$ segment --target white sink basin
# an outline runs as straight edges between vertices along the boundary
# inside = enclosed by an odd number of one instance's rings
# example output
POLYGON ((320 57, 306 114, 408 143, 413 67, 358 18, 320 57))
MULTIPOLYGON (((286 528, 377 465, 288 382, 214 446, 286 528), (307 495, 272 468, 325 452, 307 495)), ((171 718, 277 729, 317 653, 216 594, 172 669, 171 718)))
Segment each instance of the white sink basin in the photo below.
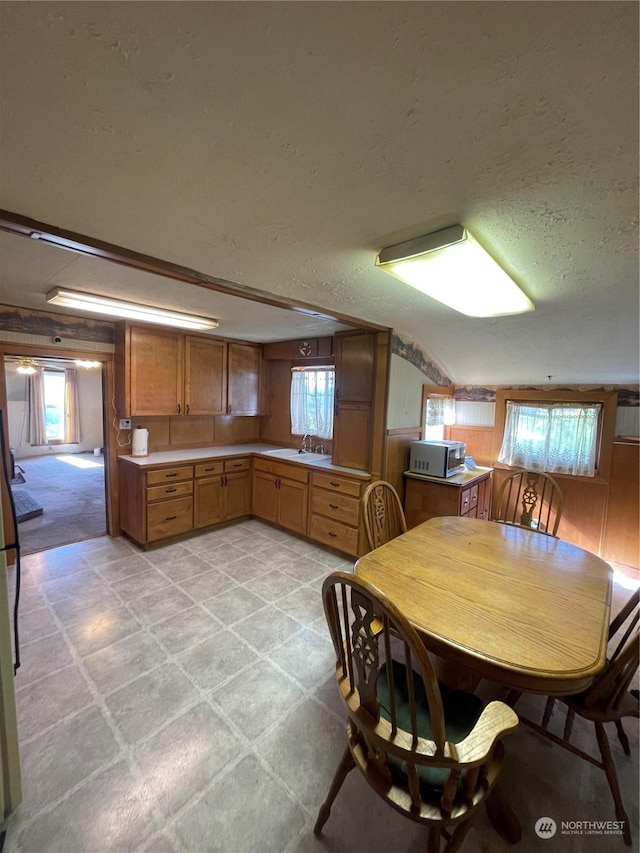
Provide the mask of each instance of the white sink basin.
POLYGON ((317 454, 308 452, 300 453, 298 450, 290 448, 277 449, 262 451, 263 455, 273 456, 291 461, 296 461, 303 462, 307 464, 312 464, 317 462, 326 460, 331 458, 330 455, 322 454, 317 454))

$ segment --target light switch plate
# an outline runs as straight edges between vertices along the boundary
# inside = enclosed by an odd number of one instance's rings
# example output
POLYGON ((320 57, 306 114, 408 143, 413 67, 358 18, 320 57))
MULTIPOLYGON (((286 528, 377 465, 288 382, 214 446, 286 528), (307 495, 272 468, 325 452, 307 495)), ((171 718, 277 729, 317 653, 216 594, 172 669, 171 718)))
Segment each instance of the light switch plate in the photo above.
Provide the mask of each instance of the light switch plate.
POLYGON ((131 429, 131 419, 123 418, 119 420, 119 429, 131 429))

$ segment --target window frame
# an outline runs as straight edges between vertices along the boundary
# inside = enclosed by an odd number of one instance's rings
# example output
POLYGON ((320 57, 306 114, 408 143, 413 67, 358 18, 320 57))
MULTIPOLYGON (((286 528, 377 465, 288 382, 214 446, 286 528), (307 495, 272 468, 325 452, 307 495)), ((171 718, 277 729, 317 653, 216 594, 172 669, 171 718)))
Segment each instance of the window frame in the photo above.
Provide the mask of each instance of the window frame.
POLYGON ((510 466, 498 461, 504 434, 507 401, 519 404, 527 404, 534 405, 541 402, 602 403, 602 415, 599 431, 596 471, 593 477, 561 473, 552 473, 553 478, 600 484, 609 482, 618 396, 617 391, 573 391, 560 389, 551 391, 540 391, 513 389, 497 389, 496 394, 496 405, 492 455, 494 468, 506 471, 521 470, 516 466, 510 466))
POLYGON ((47 445, 61 445, 66 444, 64 430, 66 415, 66 409, 64 403, 66 379, 65 378, 64 368, 52 367, 47 366, 43 368, 43 379, 45 399, 45 423, 46 425, 47 390, 46 375, 53 375, 61 377, 63 382, 63 404, 61 418, 62 438, 47 438, 47 445))
POLYGON ((335 365, 330 363, 325 359, 318 359, 320 363, 316 364, 302 363, 292 362, 290 374, 291 380, 289 391, 289 410, 290 430, 292 436, 308 435, 320 438, 325 441, 332 442, 334 437, 335 419, 336 391, 336 384, 337 374, 335 365), (293 378, 296 373, 313 372, 320 372, 318 371, 333 372, 334 380, 333 400, 331 402, 331 410, 332 414, 331 423, 331 437, 323 437, 319 436, 315 433, 298 433, 293 431, 294 427, 293 420, 291 416, 291 410, 293 387, 293 378))
MULTIPOLYGON (((427 402, 429 397, 446 397, 455 400, 454 391, 455 393, 455 386, 436 386, 424 384, 422 388, 420 439, 425 440, 426 422, 426 412, 427 402)), ((447 434, 447 428, 445 424, 444 433, 445 439, 447 434)))

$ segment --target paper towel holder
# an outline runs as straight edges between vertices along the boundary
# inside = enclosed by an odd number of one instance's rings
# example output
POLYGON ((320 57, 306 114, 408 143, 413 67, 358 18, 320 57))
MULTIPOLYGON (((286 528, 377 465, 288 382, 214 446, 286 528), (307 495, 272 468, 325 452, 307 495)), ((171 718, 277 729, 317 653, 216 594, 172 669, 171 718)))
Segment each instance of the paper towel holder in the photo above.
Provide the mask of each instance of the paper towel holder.
POLYGON ((148 441, 149 431, 146 429, 139 426, 133 430, 132 437, 132 457, 146 457, 148 454, 148 441))

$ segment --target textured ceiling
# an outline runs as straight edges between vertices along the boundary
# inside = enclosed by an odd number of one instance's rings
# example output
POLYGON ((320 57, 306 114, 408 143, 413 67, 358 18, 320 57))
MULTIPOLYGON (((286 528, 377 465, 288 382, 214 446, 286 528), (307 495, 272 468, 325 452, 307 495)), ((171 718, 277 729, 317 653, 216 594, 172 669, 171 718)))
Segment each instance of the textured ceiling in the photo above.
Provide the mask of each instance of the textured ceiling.
MULTIPOLYGON (((1 3, 0 92, 0 207, 247 286, 393 328, 421 346, 456 383, 597 383, 638 383, 638 4, 629 2, 319 2, 1 3), (489 320, 466 318, 408 288, 373 266, 379 248, 455 223, 462 222, 508 268, 537 306, 533 314, 489 320)), ((36 270, 49 264, 22 238, 6 237, 0 262, 0 297, 5 303, 44 308, 43 293, 51 287, 36 270), (14 242, 25 244, 20 265, 13 259, 14 242)), ((211 296, 200 289, 130 274, 124 278, 114 275, 93 285, 171 307, 203 310, 211 296)), ((284 337, 279 317, 251 309, 256 341, 284 337)), ((65 283, 63 268, 55 270, 55 284, 65 283)), ((68 274, 84 272, 74 261, 68 274)), ((253 336, 247 325, 236 336, 253 336)))

